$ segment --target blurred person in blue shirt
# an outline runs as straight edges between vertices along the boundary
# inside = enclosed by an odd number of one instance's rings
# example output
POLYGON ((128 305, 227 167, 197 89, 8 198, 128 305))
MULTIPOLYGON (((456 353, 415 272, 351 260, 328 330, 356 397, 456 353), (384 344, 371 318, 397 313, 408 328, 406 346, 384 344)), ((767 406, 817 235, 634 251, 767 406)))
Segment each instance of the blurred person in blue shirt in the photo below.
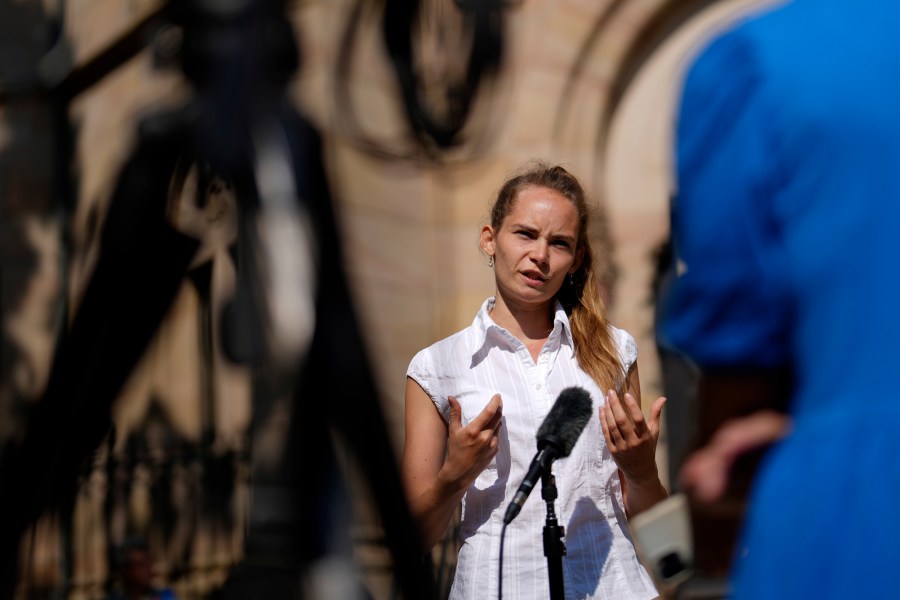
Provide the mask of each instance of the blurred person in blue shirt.
POLYGON ((894 377, 900 370, 900 265, 900 4, 895 0, 797 0, 743 23, 714 40, 694 61, 685 82, 676 131, 678 193, 673 206, 673 243, 679 272, 664 302, 662 332, 701 367, 697 451, 686 460, 681 479, 697 504, 727 505, 730 469, 746 450, 777 441, 763 459, 749 493, 746 516, 733 557, 731 581, 735 599, 874 598, 897 595, 895 568, 900 560, 900 438, 895 431, 900 412, 894 377))

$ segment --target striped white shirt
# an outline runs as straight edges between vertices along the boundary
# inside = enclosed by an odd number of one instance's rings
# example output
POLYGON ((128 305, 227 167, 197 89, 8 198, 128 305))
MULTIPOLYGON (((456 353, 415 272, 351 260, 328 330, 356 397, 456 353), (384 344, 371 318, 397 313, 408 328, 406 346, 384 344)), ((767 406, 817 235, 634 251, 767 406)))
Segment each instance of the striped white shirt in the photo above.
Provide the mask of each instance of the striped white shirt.
MULTIPOLYGON (((593 415, 569 457, 557 460, 553 466, 558 492, 555 508, 559 524, 565 527, 566 556, 562 559, 566 599, 644 599, 658 597, 652 581, 637 557, 629 533, 617 470, 603 436, 597 411, 605 399, 604 391, 579 367, 574 352, 568 317, 557 303, 553 328, 535 363, 525 345, 505 329, 496 325, 489 315, 495 300, 489 297, 469 327, 419 352, 412 360, 407 373, 429 395, 446 422, 449 417, 448 395, 459 399, 464 426, 477 416, 495 393, 502 394, 503 416, 499 452, 464 495, 461 529, 462 544, 450 599, 481 600, 497 597, 499 546, 503 516, 536 453, 536 432, 562 389, 574 385, 586 389, 592 397, 593 415)), ((546 519, 546 505, 540 496, 540 483, 527 499, 519 516, 507 527, 503 567, 503 597, 510 600, 549 599, 547 560, 543 552, 542 530, 546 519)), ((625 369, 636 361, 637 349, 631 334, 611 326, 625 369)))

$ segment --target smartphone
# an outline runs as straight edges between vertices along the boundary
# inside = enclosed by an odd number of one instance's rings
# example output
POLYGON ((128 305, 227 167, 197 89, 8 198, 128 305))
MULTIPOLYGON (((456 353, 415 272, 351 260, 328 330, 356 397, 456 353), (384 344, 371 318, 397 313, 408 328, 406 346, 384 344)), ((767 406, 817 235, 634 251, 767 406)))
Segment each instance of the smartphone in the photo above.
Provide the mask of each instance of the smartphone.
POLYGON ((635 545, 639 555, 659 587, 670 589, 689 579, 693 572, 693 545, 689 509, 687 499, 683 494, 675 494, 632 518, 629 523, 635 545))

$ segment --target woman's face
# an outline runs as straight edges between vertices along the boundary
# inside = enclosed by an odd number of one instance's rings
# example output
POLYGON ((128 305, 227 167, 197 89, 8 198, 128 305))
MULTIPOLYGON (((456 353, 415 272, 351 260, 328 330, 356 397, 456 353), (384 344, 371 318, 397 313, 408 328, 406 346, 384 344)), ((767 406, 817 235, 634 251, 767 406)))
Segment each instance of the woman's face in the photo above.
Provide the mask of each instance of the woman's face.
POLYGON ((578 245, 579 218, 576 207, 562 194, 544 187, 529 187, 518 193, 511 210, 496 231, 488 224, 481 231, 481 246, 486 254, 495 256, 495 275, 498 291, 506 301, 530 304, 550 302, 563 284, 568 274, 577 270, 580 260, 578 245))

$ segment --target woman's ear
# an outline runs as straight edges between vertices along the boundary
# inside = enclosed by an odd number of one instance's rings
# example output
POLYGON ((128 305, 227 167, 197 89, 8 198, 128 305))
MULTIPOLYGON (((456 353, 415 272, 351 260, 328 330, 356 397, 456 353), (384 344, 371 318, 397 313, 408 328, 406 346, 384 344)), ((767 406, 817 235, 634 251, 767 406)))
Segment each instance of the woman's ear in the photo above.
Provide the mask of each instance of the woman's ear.
POLYGON ((495 256, 495 237, 493 228, 489 225, 483 225, 480 236, 480 246, 482 251, 488 256, 495 256))

